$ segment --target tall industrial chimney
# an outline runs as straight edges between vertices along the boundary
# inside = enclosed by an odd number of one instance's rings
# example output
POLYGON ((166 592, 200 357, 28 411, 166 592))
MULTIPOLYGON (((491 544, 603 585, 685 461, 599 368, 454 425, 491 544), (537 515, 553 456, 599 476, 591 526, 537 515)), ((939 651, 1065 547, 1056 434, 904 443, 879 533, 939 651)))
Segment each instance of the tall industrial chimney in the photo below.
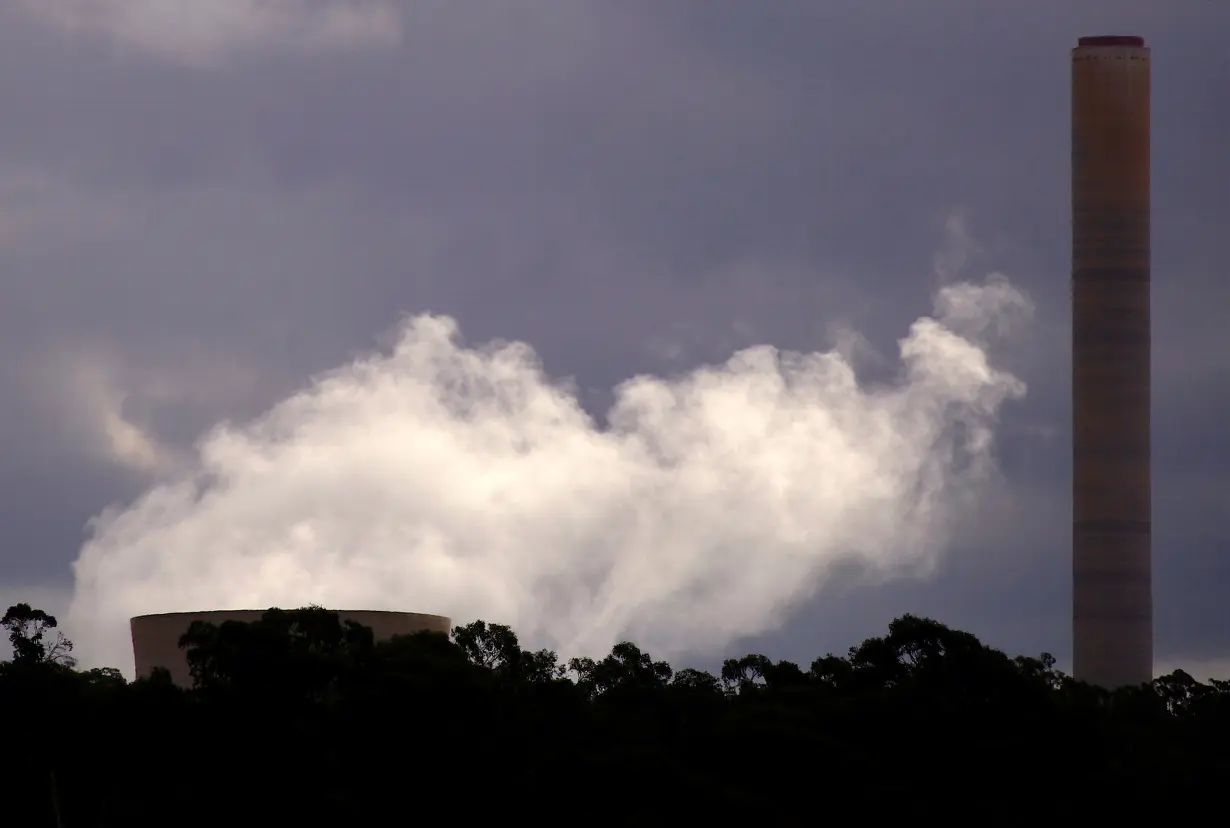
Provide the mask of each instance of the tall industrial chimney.
POLYGON ((1150 51, 1139 36, 1082 37, 1072 53, 1072 320, 1073 471, 1073 619, 1074 677, 1110 689, 1152 680, 1150 357, 1150 51))

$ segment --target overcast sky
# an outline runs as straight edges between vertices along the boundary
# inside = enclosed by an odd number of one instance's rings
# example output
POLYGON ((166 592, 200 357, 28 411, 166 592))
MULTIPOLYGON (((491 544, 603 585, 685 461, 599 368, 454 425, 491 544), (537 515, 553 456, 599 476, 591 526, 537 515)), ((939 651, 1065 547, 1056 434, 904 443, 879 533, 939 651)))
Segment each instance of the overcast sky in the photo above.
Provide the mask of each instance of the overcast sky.
POLYGON ((1230 430, 1229 282, 1215 255, 1230 224, 1230 114, 1230 4, 1214 0, 993 3, 952 0, 402 0, 224 0, 170 5, 138 0, 15 0, 0 7, 0 344, 9 357, 0 363, 0 598, 31 601, 69 618, 88 659, 117 661, 122 613, 196 608, 188 600, 357 602, 513 623, 553 645, 583 647, 622 631, 699 659, 753 649, 803 661, 876 633, 901 612, 926 613, 1012 651, 1069 653, 1069 50, 1083 34, 1141 34, 1153 49, 1154 529, 1157 661, 1211 670, 1230 653, 1224 594, 1230 587, 1230 430), (526 439, 515 411, 481 434, 465 411, 431 412, 411 400, 442 383, 439 372, 490 340, 525 342, 560 389, 526 366, 473 368, 511 374, 522 402, 555 388, 537 461, 496 464, 491 433, 526 439), (838 348, 866 384, 837 396, 711 397, 694 371, 761 343, 804 353, 838 348), (632 459, 604 422, 623 381, 644 374, 703 413, 624 428, 624 441, 675 440, 682 460, 632 459), (854 417, 830 438, 790 443, 747 428, 763 401, 772 433, 838 408, 854 417), (971 295, 982 320, 1013 321, 1002 336, 968 324, 941 288, 995 273, 1008 277, 971 295), (973 471, 933 464, 950 430, 994 433, 973 471), (398 325, 427 312, 456 320, 456 346, 438 340, 398 325), (987 356, 993 369, 940 385, 898 348, 904 338, 945 378, 987 356), (924 316, 941 320, 976 351, 936 351, 939 332, 910 326, 924 316), (760 476, 771 455, 782 501, 731 486, 760 476), (75 563, 87 542, 88 579, 70 613, 75 563), (498 466, 511 500, 474 495, 498 466), (305 388, 297 403, 257 427, 244 424, 305 388), (484 582, 464 597, 440 569, 484 582), (708 584, 744 582, 757 601, 708 584), (559 596, 582 583, 603 601, 559 596), (312 379, 337 368, 331 387, 313 392, 312 379), (888 429, 873 440, 861 419, 888 429))

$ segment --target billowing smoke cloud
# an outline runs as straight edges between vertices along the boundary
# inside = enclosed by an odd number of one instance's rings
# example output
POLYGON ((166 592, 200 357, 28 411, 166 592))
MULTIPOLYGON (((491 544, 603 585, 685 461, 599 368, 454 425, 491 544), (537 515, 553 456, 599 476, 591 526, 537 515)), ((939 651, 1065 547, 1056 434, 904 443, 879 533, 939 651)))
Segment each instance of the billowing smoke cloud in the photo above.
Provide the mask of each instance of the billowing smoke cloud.
POLYGON ((1006 319, 1028 316, 1031 304, 1004 280, 994 278, 985 285, 957 284, 938 293, 935 317, 918 319, 900 342, 901 372, 894 383, 865 387, 839 352, 795 354, 760 345, 673 379, 639 376, 621 384, 605 424, 593 421, 567 386, 548 379, 530 346, 518 343, 465 347, 451 318, 421 315, 405 322, 391 348, 327 374, 251 423, 219 425, 199 442, 196 471, 156 486, 129 507, 99 515, 76 564, 76 588, 68 620, 84 662, 130 666, 126 619, 133 614, 211 608, 323 605, 339 608, 404 609, 511 623, 531 644, 556 646, 564 655, 600 653, 626 635, 664 656, 705 652, 780 624, 789 610, 814 593, 834 563, 852 557, 884 576, 923 575, 933 566, 953 519, 967 510, 993 466, 992 429, 1002 402, 1025 393, 1021 381, 990 366, 985 346, 1006 319))

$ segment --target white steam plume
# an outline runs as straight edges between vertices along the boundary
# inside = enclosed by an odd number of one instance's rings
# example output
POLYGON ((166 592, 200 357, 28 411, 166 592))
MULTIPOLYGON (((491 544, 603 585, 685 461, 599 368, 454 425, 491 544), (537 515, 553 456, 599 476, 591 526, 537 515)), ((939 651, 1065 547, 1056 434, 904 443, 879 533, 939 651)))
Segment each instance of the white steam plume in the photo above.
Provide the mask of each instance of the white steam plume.
POLYGON ((324 376, 252 423, 219 426, 200 441, 197 471, 153 488, 131 506, 98 516, 76 564, 76 586, 68 623, 84 662, 131 668, 126 618, 148 612, 319 604, 337 608, 402 609, 508 623, 530 644, 556 646, 563 655, 600 654, 625 635, 664 657, 711 650, 782 623, 785 612, 813 594, 834 562, 853 556, 884 576, 927 573, 945 540, 947 528, 993 467, 992 428, 1002 401, 1025 393, 1021 381, 990 366, 982 343, 1004 317, 1029 315, 1030 302, 1000 278, 984 286, 954 284, 937 294, 936 317, 917 320, 900 344, 902 373, 892 386, 864 388, 839 352, 796 354, 761 346, 737 352, 725 365, 701 368, 676 379, 640 376, 621 384, 605 428, 590 420, 569 389, 546 378, 531 348, 519 343, 463 348, 452 319, 423 315, 406 321, 390 353, 375 354, 324 376))

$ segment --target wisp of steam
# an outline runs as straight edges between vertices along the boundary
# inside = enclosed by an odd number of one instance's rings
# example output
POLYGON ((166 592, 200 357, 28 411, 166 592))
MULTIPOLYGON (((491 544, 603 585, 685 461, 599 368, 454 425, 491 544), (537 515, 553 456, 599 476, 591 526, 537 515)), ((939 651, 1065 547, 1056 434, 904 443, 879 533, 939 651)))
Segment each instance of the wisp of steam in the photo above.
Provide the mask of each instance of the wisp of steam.
POLYGON ((981 285, 957 283, 938 291, 933 317, 918 319, 899 343, 901 369, 895 382, 865 387, 839 352, 798 354, 758 345, 676 378, 637 376, 619 385, 605 424, 589 417, 567 385, 551 381, 528 344, 503 342, 467 348, 452 319, 427 314, 406 320, 391 348, 330 372, 249 423, 219 425, 198 441, 194 469, 155 486, 129 506, 96 517, 75 566, 76 586, 67 621, 85 663, 131 668, 127 618, 149 612, 306 605, 427 612, 511 624, 528 644, 554 647, 564 655, 601 655, 616 641, 629 637, 661 657, 712 652, 742 637, 770 630, 819 588, 834 563, 852 559, 885 576, 925 574, 993 466, 993 428, 1002 402, 1025 393, 1022 381, 990 365, 986 348, 1004 322, 1031 313, 1030 301, 1000 277, 981 285))

